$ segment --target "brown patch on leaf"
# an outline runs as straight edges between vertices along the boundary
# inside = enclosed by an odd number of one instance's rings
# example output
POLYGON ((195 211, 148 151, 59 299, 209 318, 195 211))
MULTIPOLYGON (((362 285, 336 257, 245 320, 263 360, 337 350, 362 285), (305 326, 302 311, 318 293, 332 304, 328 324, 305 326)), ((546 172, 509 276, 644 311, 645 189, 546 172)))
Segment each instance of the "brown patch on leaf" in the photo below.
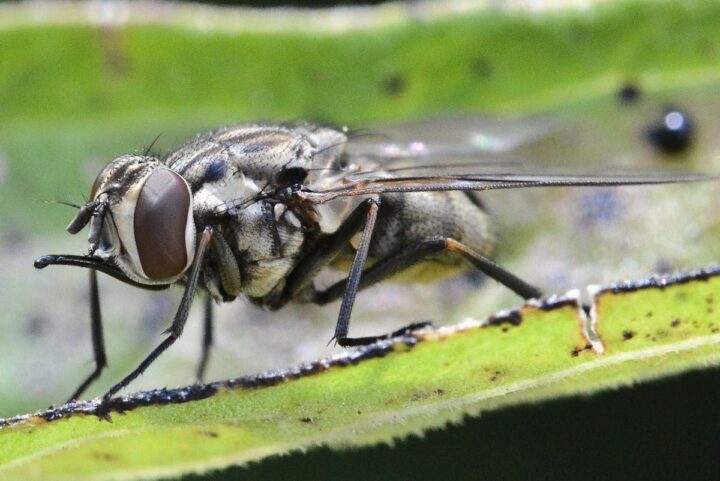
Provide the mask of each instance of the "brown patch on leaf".
POLYGON ((571 354, 572 357, 578 357, 581 352, 587 352, 592 350, 592 345, 588 343, 589 344, 586 344, 582 347, 577 347, 577 346, 572 349, 571 354))

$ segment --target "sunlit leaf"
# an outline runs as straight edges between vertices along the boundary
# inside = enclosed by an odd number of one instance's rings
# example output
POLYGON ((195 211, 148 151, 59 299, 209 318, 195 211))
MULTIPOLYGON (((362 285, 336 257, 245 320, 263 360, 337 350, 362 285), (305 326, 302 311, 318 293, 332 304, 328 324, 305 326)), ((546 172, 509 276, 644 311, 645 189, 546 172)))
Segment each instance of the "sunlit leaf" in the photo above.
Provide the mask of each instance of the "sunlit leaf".
POLYGON ((422 331, 333 358, 262 375, 176 390, 138 393, 114 402, 111 424, 94 417, 97 401, 82 402, 0 422, 0 472, 6 480, 143 478, 202 470, 261 459, 268 455, 322 444, 333 447, 366 445, 415 433, 491 409, 553 397, 582 394, 720 363, 720 312, 716 308, 720 292, 720 277, 716 271, 604 289, 596 294, 590 321, 574 296, 525 305, 518 310, 501 313, 481 323, 469 322, 456 327, 422 331))

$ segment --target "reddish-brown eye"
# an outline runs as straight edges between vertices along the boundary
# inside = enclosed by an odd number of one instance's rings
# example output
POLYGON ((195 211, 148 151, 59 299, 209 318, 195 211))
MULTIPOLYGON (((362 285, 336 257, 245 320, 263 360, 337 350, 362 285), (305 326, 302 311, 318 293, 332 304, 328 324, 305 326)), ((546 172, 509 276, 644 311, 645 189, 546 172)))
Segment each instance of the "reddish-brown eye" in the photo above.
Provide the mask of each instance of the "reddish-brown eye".
POLYGON ((142 268, 147 277, 154 280, 171 278, 181 273, 187 265, 186 229, 189 215, 190 193, 187 184, 178 174, 166 169, 157 169, 149 176, 142 188, 136 205, 134 219, 134 231, 136 244, 142 268))

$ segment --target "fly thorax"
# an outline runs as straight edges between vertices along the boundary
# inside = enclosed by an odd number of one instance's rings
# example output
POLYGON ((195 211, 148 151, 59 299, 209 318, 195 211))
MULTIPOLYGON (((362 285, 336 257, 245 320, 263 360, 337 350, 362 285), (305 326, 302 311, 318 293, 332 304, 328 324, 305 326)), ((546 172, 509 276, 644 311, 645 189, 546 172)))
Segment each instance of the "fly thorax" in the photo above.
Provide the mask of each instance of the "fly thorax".
POLYGON ((338 162, 345 149, 348 139, 347 134, 343 131, 327 127, 312 126, 307 125, 295 127, 295 132, 300 133, 307 141, 310 145, 311 149, 308 153, 312 161, 312 170, 314 174, 311 180, 315 180, 319 175, 321 176, 328 172, 334 172, 339 167, 338 162))
POLYGON ((250 297, 263 297, 281 283, 295 266, 305 238, 305 231, 296 216, 283 203, 272 204, 266 201, 258 201, 233 214, 232 221, 235 230, 237 250, 240 254, 239 262, 242 274, 243 289, 250 297))
POLYGON ((238 172, 214 182, 205 182, 201 188, 196 191, 193 197, 193 203, 195 211, 202 215, 203 213, 214 214, 229 212, 243 208, 245 201, 249 203, 262 191, 255 180, 245 175, 241 172, 238 172))

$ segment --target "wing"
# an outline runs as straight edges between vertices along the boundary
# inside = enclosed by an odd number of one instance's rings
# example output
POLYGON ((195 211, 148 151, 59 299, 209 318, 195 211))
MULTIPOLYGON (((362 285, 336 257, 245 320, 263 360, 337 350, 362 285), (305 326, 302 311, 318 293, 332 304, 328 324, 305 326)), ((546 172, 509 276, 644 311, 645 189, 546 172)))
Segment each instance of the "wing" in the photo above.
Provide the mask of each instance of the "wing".
POLYGON ((437 191, 479 191, 536 187, 649 185, 714 180, 716 176, 700 173, 679 171, 666 165, 661 169, 651 162, 652 169, 634 170, 623 164, 640 159, 646 162, 633 162, 647 165, 647 148, 639 139, 633 151, 628 151, 626 142, 622 155, 608 147, 601 149, 587 149, 588 126, 566 126, 543 118, 515 119, 452 118, 418 122, 368 131, 350 132, 346 150, 349 161, 342 171, 324 176, 304 187, 298 194, 306 200, 321 203, 340 197, 393 193, 437 191), (594 152, 601 152, 606 158, 601 161, 594 152))
POLYGON ((454 174, 419 176, 404 176, 380 178, 366 178, 358 180, 345 179, 342 184, 323 188, 305 188, 297 193, 300 198, 316 203, 324 203, 339 197, 345 197, 397 193, 440 191, 482 191, 540 187, 578 186, 585 187, 647 185, 718 180, 719 176, 700 173, 679 172, 673 173, 631 173, 607 175, 543 174, 516 174, 510 173, 488 174, 454 174))
POLYGON ((480 154, 501 155, 517 151, 522 147, 562 131, 562 126, 557 121, 544 117, 501 117, 495 118, 472 116, 450 117, 415 121, 398 124, 391 124, 363 130, 354 130, 349 132, 350 142, 346 149, 352 155, 387 161, 408 158, 419 160, 430 158, 439 154, 466 157, 480 154))

